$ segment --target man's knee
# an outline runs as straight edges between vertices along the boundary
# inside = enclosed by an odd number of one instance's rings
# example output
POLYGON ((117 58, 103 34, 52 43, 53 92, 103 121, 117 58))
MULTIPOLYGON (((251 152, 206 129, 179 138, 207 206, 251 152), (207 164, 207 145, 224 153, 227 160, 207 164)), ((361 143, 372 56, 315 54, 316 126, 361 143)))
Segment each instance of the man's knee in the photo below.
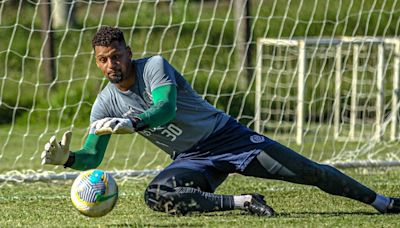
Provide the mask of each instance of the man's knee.
POLYGON ((322 164, 316 163, 311 164, 306 170, 307 174, 305 175, 308 180, 312 185, 319 186, 322 184, 326 184, 328 182, 332 181, 335 177, 338 171, 333 167, 329 165, 322 164))
POLYGON ((161 185, 151 185, 146 188, 144 196, 145 200, 145 203, 152 209, 158 211, 165 211, 165 206, 167 206, 166 191, 167 193, 169 189, 169 187, 161 185))
POLYGON ((329 177, 330 169, 331 167, 327 165, 320 164, 315 162, 309 162, 308 164, 303 166, 302 176, 306 184, 317 186, 322 182, 326 181, 329 177))
POLYGON ((172 214, 185 214, 185 211, 181 209, 183 207, 179 207, 179 203, 177 203, 177 198, 178 193, 176 193, 175 189, 165 185, 151 185, 146 188, 144 196, 145 200, 145 203, 153 210, 167 213, 172 214))

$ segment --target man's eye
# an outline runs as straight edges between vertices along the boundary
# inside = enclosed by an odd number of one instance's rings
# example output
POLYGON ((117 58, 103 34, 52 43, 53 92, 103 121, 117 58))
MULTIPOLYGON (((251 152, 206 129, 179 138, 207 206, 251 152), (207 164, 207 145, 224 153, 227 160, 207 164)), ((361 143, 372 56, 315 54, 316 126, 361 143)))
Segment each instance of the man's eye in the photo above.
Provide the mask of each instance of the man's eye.
POLYGON ((102 57, 103 58, 99 58, 99 60, 101 63, 105 63, 107 61, 106 58, 102 57))

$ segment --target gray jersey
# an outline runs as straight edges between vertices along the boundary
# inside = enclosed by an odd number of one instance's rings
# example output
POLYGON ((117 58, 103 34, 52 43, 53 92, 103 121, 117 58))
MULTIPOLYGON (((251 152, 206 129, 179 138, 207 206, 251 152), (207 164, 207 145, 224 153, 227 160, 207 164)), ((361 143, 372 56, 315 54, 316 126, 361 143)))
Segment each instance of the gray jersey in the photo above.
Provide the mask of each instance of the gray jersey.
MULTIPOLYGON (((108 83, 107 85, 97 97, 92 108, 90 119, 92 123, 97 120, 107 117, 118 117, 120 118, 136 116, 150 108, 153 104, 151 93, 155 88, 165 85, 175 85, 177 89, 177 104, 176 117, 171 122, 157 128, 144 130, 139 133, 148 139, 160 148, 173 156, 192 147, 196 143, 206 138, 211 134, 224 126, 230 117, 223 112, 217 109, 199 96, 191 87, 179 72, 178 72, 165 60, 160 56, 154 56, 152 57, 133 61, 136 73, 136 80, 134 85, 127 91, 120 91, 113 83, 108 83)), ((95 130, 91 128, 91 134, 95 130)))

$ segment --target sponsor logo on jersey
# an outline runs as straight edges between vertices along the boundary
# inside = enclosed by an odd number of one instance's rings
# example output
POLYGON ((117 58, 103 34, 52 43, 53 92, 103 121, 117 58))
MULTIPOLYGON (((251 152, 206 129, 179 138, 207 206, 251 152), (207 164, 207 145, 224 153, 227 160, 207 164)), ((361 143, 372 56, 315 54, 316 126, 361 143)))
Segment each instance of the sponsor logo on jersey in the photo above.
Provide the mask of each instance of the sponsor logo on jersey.
POLYGON ((133 115, 138 113, 132 106, 128 106, 128 111, 122 114, 123 117, 133 116, 133 115))
POLYGON ((254 143, 261 143, 265 141, 265 137, 258 135, 254 135, 250 136, 250 141, 254 143))

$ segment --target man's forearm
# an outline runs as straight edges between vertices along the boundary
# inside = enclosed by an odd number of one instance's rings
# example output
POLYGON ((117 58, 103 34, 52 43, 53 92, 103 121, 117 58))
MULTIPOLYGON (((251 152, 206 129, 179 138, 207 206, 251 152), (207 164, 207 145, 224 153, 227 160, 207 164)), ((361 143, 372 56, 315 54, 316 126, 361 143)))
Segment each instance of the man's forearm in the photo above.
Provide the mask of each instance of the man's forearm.
POLYGON ((86 140, 84 147, 80 150, 71 153, 70 158, 65 165, 65 167, 69 167, 76 170, 86 170, 95 168, 99 166, 103 159, 111 135, 103 135, 99 136, 94 134, 89 134, 86 140))
POLYGON ((177 90, 175 85, 164 85, 166 86, 161 86, 155 89, 152 93, 154 105, 147 110, 143 113, 138 116, 140 120, 136 128, 140 129, 144 127, 145 128, 149 127, 152 128, 160 126, 165 124, 169 122, 175 118, 176 112, 176 104, 177 90))

